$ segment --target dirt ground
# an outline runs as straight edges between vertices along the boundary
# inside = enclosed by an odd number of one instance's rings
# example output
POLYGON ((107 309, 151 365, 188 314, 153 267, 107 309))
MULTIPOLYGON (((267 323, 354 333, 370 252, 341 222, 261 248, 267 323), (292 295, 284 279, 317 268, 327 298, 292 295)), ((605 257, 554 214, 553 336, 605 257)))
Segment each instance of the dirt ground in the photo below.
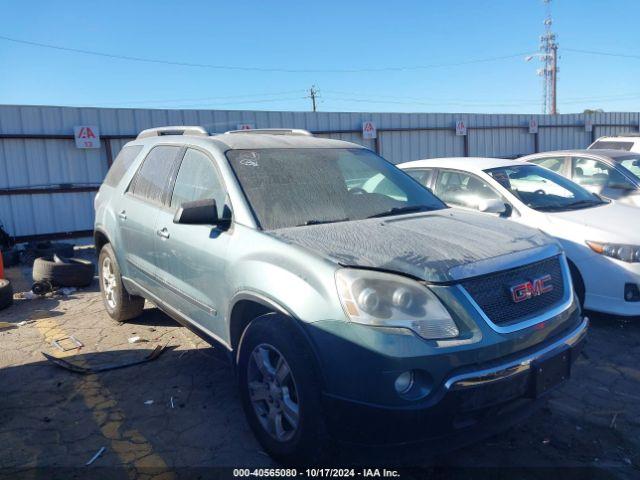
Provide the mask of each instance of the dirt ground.
MULTIPOLYGON (((15 324, 15 328, 0 330, 0 477, 59 478, 210 478, 221 471, 215 467, 277 467, 260 448, 245 421, 231 370, 217 359, 213 348, 149 304, 141 317, 127 324, 118 324, 106 316, 95 280, 93 287, 64 296, 60 295, 34 299, 16 299, 13 306, 0 312, 0 321, 15 324), (75 374, 48 363, 40 352, 53 354, 82 365, 94 366, 142 358, 158 345, 174 345, 157 360, 129 368, 88 375, 75 374), (85 346, 61 353, 51 341, 73 335, 85 346), (127 339, 138 335, 145 342, 130 344, 127 339), (102 454, 89 466, 84 465, 104 447, 102 454)), ((593 318, 585 353, 576 363, 571 381, 550 395, 547 406, 538 411, 524 423, 487 440, 421 464, 430 454, 417 447, 395 467, 427 467, 427 470, 407 470, 402 476, 419 477, 427 472, 436 477, 476 478, 483 472, 492 478, 557 478, 559 469, 566 478, 640 478, 640 322, 593 318)), ((30 268, 16 268, 6 271, 18 292, 30 289, 30 268)), ((68 339, 59 342, 66 347, 73 347, 68 339)), ((90 257, 93 250, 87 249, 83 254, 90 257)))

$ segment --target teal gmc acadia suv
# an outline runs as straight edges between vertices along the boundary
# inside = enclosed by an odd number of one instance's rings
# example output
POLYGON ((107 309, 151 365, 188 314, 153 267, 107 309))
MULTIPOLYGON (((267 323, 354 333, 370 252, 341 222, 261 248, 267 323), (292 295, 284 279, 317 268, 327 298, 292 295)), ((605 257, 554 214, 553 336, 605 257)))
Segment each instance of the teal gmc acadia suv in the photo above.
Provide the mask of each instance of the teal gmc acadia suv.
POLYGON ((556 242, 539 231, 480 214, 452 210, 418 182, 370 150, 354 143, 315 137, 305 130, 271 129, 208 134, 204 128, 179 126, 148 129, 123 147, 96 196, 95 246, 99 255, 100 286, 106 309, 115 320, 125 321, 141 314, 145 299, 223 349, 236 372, 246 417, 261 445, 278 461, 299 463, 319 460, 332 440, 366 444, 391 444, 433 440, 448 445, 469 435, 494 433, 496 425, 507 425, 531 412, 541 396, 567 379, 585 338, 588 320, 582 316, 574 294, 565 256, 556 242))

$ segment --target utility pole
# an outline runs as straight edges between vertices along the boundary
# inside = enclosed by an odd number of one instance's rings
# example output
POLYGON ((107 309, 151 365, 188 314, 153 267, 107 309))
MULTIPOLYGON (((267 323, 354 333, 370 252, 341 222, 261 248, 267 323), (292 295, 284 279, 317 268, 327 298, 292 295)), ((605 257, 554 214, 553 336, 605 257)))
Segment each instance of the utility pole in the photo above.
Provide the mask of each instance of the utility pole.
POLYGON ((554 42, 551 48, 551 93, 550 97, 551 102, 550 107, 550 111, 549 113, 553 115, 557 114, 557 50, 557 44, 554 42))
POLYGON ((316 100, 319 95, 319 92, 314 84, 313 84, 309 90, 309 96, 306 98, 310 98, 312 102, 312 111, 316 113, 317 109, 316 100))
POLYGON ((538 70, 538 75, 543 77, 543 113, 552 114, 557 114, 557 74, 558 70, 557 63, 557 52, 558 46, 556 42, 556 36, 552 29, 552 19, 550 6, 551 0, 543 0, 546 6, 547 15, 544 22, 545 28, 545 32, 540 38, 540 54, 537 55, 543 63, 543 67, 538 70))

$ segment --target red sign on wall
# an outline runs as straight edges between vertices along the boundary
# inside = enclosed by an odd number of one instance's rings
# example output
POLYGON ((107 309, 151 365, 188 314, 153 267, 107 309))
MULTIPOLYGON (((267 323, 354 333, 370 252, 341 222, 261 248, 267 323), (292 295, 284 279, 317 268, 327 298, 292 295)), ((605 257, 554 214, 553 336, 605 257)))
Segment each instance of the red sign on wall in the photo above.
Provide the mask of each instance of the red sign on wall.
POLYGON ((97 126, 74 126, 74 135, 76 146, 77 148, 88 149, 93 149, 100 148, 100 138, 99 131, 97 126))
POLYGON ((375 124, 371 121, 365 121, 362 125, 362 133, 363 139, 375 139, 377 136, 377 130, 375 124))

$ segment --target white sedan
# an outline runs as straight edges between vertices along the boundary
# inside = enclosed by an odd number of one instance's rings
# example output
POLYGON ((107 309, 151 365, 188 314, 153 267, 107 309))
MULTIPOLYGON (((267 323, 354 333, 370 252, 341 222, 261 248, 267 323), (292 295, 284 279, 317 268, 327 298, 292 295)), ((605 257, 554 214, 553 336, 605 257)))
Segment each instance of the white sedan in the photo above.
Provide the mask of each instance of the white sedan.
POLYGON ((576 292, 585 309, 623 316, 640 316, 640 210, 599 197, 567 179, 545 168, 529 163, 502 159, 482 158, 443 158, 414 161, 398 165, 451 206, 484 212, 539 229, 556 238, 566 250, 576 292))

